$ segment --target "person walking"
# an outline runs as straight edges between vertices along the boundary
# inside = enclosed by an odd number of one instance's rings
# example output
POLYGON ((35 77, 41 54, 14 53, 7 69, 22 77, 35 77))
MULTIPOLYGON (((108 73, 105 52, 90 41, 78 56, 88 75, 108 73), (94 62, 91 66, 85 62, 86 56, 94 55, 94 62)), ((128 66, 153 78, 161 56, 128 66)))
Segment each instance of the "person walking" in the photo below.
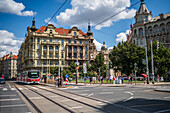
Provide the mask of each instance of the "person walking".
POLYGON ((57 82, 58 79, 56 75, 55 80, 55 87, 57 87, 57 84, 58 80, 57 82))
POLYGON ((109 80, 110 78, 110 83, 112 83, 113 76, 110 76, 109 80))
POLYGON ((115 84, 115 77, 113 77, 113 84, 115 84))
POLYGON ((85 75, 84 80, 84 85, 86 85, 86 83, 87 77, 85 75))
POLYGON ((118 76, 117 74, 116 79, 117 84, 119 84, 118 76))
POLYGON ((92 78, 93 77, 89 77, 90 83, 91 86, 92 78))
POLYGON ((159 82, 159 78, 160 80, 158 73, 157 75, 157 82, 159 82))

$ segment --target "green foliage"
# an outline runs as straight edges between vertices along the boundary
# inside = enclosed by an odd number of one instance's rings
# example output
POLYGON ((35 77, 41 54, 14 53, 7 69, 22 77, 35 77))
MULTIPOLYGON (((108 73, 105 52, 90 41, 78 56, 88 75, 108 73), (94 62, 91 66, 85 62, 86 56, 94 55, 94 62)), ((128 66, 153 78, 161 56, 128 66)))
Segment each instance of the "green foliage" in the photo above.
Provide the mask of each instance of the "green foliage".
MULTIPOLYGON (((152 46, 154 47, 152 47, 153 49, 153 54, 154 68, 155 71, 155 68, 158 68, 157 72, 155 72, 155 73, 165 77, 167 75, 169 75, 167 73, 170 68, 170 51, 169 49, 164 47, 161 43, 160 48, 161 49, 157 49, 157 42, 155 41, 152 46)), ((148 62, 149 68, 151 71, 151 48, 150 50, 151 46, 150 44, 148 51, 148 62)))
POLYGON ((94 61, 91 66, 91 70, 98 73, 99 76, 99 67, 100 69, 100 74, 104 76, 105 76, 104 73, 105 72, 106 72, 107 67, 104 63, 104 55, 101 53, 99 53, 96 57, 94 61))
POLYGON ((55 75, 53 74, 58 74, 58 67, 50 67, 50 74, 55 75))
POLYGON ((72 63, 70 65, 68 69, 73 73, 76 73, 76 66, 73 60, 72 63))
POLYGON ((114 46, 112 51, 111 51, 109 55, 111 62, 112 60, 112 64, 113 68, 115 66, 118 68, 115 70, 119 70, 123 73, 127 75, 130 75, 134 70, 134 64, 136 61, 137 65, 139 74, 140 73, 142 73, 143 69, 145 66, 146 65, 142 64, 142 60, 145 59, 145 52, 144 48, 138 46, 134 44, 131 44, 131 45, 126 42, 122 42, 122 45, 120 42, 117 47, 114 46))

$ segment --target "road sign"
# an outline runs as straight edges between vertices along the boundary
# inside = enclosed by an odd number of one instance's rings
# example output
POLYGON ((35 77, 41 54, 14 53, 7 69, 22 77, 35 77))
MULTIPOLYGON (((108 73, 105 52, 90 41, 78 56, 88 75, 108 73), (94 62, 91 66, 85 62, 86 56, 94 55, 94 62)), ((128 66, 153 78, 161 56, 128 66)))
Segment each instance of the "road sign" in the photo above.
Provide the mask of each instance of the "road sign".
POLYGON ((87 73, 86 63, 83 63, 83 73, 87 73))
POLYGON ((75 62, 75 65, 79 65, 79 62, 75 62))
POLYGON ((67 74, 64 76, 67 78, 70 76, 67 74))

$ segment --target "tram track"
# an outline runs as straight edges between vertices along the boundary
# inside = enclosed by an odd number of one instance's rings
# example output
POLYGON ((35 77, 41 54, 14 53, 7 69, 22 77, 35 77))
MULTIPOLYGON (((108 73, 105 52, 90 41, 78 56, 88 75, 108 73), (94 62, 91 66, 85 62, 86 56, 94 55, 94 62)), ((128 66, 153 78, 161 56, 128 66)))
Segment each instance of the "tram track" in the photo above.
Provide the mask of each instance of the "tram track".
MULTIPOLYGON (((75 112, 70 109, 67 108, 55 101, 41 94, 34 89, 32 89, 26 86, 22 85, 22 87, 24 87, 28 89, 28 90, 33 92, 39 95, 52 103, 64 109, 66 112, 75 113, 75 112)), ((11 83, 11 86, 15 87, 23 96, 30 104, 36 111, 38 113, 44 113, 41 109, 40 111, 40 107, 38 107, 33 101, 32 102, 30 98, 29 100, 29 97, 25 95, 23 91, 22 91, 13 83, 11 83)))

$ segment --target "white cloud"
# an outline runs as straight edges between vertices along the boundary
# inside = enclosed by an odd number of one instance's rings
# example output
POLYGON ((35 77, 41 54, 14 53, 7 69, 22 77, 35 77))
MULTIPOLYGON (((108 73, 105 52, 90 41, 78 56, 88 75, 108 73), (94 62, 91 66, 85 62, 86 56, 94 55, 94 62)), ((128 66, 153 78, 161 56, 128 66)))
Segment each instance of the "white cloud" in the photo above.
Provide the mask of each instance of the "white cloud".
POLYGON ((97 46, 96 47, 97 51, 100 51, 103 44, 99 42, 94 39, 93 43, 97 46))
POLYGON ((129 34, 129 30, 126 30, 125 34, 124 32, 122 32, 118 34, 117 33, 117 37, 116 42, 119 43, 117 42, 122 42, 123 40, 123 42, 127 41, 127 34, 129 34))
POLYGON ((17 40, 13 39, 16 38, 13 33, 9 32, 5 30, 0 30, 0 46, 1 44, 0 49, 0 57, 4 57, 3 56, 10 53, 11 52, 17 55, 18 51, 18 47, 21 45, 22 41, 17 40))
MULTIPOLYGON (((57 26, 57 24, 53 21, 51 21, 47 24, 54 24, 52 25, 57 26)), ((45 23, 47 23, 50 19, 51 18, 47 18, 46 20, 45 18, 45 23)))
MULTIPOLYGON (((92 0, 72 0, 71 2, 72 8, 70 9, 66 9, 65 12, 61 12, 60 15, 56 16, 57 22, 58 22, 62 25, 73 25, 72 23, 77 23, 77 27, 78 26, 87 27, 88 20, 90 20, 91 24, 91 25, 95 25, 110 16, 117 13, 130 6, 130 0, 92 0)), ((128 19, 134 17, 136 10, 132 9, 129 10, 127 10, 112 18, 97 26, 96 25, 96 29, 100 29, 103 27, 108 27, 114 24, 112 23, 121 19, 128 19)))
POLYGON ((32 16, 36 14, 35 12, 31 11, 22 11, 26 8, 25 7, 22 3, 18 3, 13 0, 0 0, 0 12, 9 13, 18 15, 23 16, 32 16))

